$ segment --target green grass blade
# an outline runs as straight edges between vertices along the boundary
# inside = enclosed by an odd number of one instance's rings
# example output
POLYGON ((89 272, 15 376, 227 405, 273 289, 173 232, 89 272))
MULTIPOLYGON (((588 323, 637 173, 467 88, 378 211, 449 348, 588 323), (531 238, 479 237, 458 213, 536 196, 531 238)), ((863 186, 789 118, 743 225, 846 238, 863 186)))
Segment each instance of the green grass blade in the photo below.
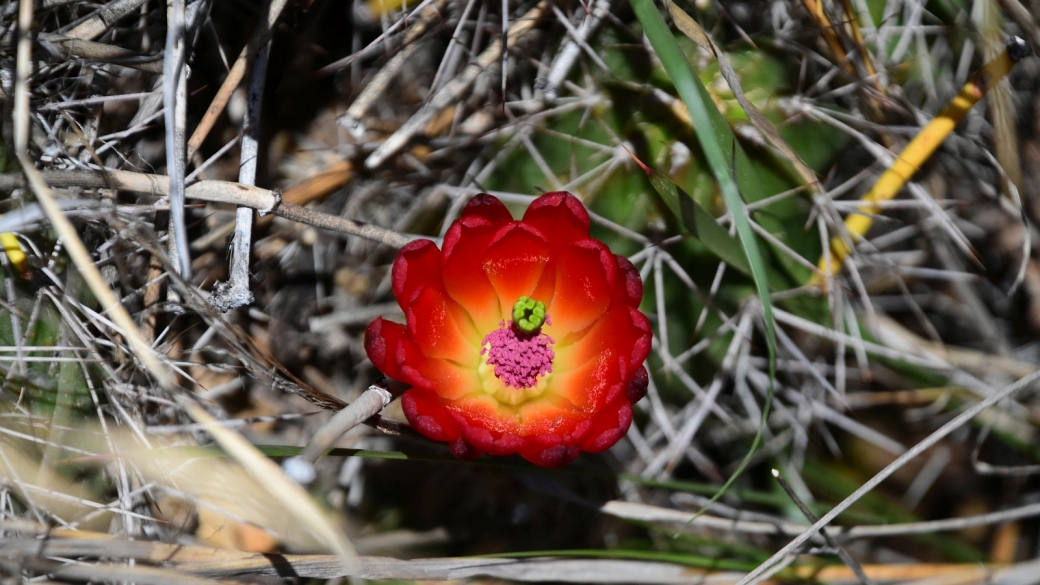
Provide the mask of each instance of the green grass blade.
POLYGON ((775 326, 769 292, 768 272, 748 218, 746 209, 730 169, 731 161, 724 152, 732 152, 736 144, 726 142, 732 139, 732 133, 716 110, 713 117, 708 111, 715 106, 652 0, 629 0, 651 44, 690 114, 697 137, 731 215, 762 305, 768 349, 769 388, 759 427, 749 452, 738 468, 712 499, 712 503, 724 494, 744 469, 759 446, 771 406, 776 366, 776 349, 775 326))
POLYGON ((637 550, 615 549, 610 550, 592 549, 567 549, 563 550, 548 550, 498 553, 482 555, 473 555, 468 558, 518 558, 563 557, 622 559, 666 562, 696 567, 725 571, 748 571, 755 567, 753 563, 690 554, 637 550))

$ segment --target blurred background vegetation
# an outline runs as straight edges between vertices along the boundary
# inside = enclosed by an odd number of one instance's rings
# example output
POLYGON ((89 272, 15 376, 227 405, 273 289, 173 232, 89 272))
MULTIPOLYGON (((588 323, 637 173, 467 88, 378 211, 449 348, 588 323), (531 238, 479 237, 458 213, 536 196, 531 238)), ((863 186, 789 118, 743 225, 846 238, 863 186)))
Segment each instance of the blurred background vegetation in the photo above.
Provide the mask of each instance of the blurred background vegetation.
MULTIPOLYGON (((974 78, 981 101, 956 115, 954 130, 893 199, 868 209, 857 204, 902 150, 987 63, 1004 59, 1008 38, 1040 39, 1037 0, 702 0, 655 5, 648 0, 427 0, 423 2, 296 0, 285 5, 271 33, 267 68, 254 66, 224 104, 218 91, 269 10, 261 1, 188 1, 186 112, 177 130, 191 137, 214 104, 217 116, 188 162, 190 181, 240 181, 242 133, 256 137, 256 185, 315 211, 413 236, 440 238, 472 194, 489 191, 519 214, 538 193, 568 189, 593 213, 593 234, 639 267, 654 335, 650 387, 628 436, 610 450, 556 470, 537 469, 517 458, 455 461, 445 448, 393 423, 405 419, 396 402, 383 411, 383 424, 354 427, 319 464, 308 492, 362 555, 357 579, 610 582, 736 582, 911 447, 978 402, 1021 380, 1025 388, 941 439, 836 518, 833 540, 811 539, 774 578, 786 582, 1011 582, 1034 571, 1040 542, 1039 405, 1030 381, 1040 361, 1040 266, 1030 253, 1040 219, 1040 67, 1033 57, 1016 58, 1009 75, 974 78), (258 122, 249 122, 247 88, 263 78, 258 122), (868 232, 848 234, 842 221, 858 213, 874 219, 868 232), (827 270, 833 239, 846 242, 852 253, 827 270), (480 566, 470 555, 541 559, 480 566), (718 53, 696 41, 682 15, 699 25, 718 53), (678 86, 706 98, 701 112, 678 86), (735 181, 741 201, 727 198, 726 181, 735 181)), ((176 378, 180 399, 149 376, 66 252, 6 147, 0 165, 3 284, 0 306, 0 575, 9 580, 171 582, 175 579, 343 579, 344 571, 320 571, 292 553, 328 551, 251 467, 225 455, 179 400, 186 396, 277 461, 297 453, 332 414, 381 378, 363 353, 363 329, 376 315, 402 321, 388 282, 395 246, 278 217, 257 217, 251 232, 250 305, 218 313, 204 299, 228 273, 234 206, 190 199, 185 210, 192 276, 180 279, 167 260, 168 198, 93 179, 108 171, 167 175, 163 91, 168 4, 151 0, 36 1, 28 83, 29 156, 49 181, 102 275, 176 378), (276 570, 252 552, 285 554, 292 571, 276 570)), ((18 1, 3 5, 0 51, 4 143, 14 144, 18 1)))

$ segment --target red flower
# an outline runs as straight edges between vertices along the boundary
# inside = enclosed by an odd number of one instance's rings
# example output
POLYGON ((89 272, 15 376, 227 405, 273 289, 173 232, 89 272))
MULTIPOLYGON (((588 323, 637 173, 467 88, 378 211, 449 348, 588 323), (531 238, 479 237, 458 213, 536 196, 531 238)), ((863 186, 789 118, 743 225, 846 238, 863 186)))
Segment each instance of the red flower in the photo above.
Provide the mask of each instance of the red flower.
POLYGON ((431 240, 412 241, 397 254, 392 275, 394 293, 406 316, 407 326, 377 318, 367 329, 364 346, 371 361, 386 375, 412 385, 402 398, 403 410, 413 427, 430 439, 449 442, 453 454, 459 458, 517 453, 537 465, 553 467, 571 463, 582 451, 599 452, 609 448, 625 434, 632 420, 632 404, 644 396, 649 379, 643 364, 650 350, 651 336, 648 320, 638 309, 643 285, 633 264, 588 235, 590 217, 579 200, 566 192, 554 192, 535 199, 521 221, 514 221, 502 202, 484 193, 471 199, 446 234, 442 251, 431 240))

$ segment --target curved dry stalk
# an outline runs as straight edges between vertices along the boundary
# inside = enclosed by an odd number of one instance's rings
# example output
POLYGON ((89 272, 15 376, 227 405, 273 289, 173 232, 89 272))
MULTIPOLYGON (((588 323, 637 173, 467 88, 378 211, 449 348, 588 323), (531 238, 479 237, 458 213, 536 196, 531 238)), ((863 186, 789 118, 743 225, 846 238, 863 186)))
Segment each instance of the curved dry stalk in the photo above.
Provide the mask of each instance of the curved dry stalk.
POLYGON ((298 482, 305 485, 310 484, 317 476, 313 465, 324 453, 330 449, 337 439, 350 430, 379 413, 393 400, 394 396, 386 389, 376 385, 372 385, 356 399, 329 419, 311 438, 300 454, 286 460, 282 467, 286 474, 298 482))

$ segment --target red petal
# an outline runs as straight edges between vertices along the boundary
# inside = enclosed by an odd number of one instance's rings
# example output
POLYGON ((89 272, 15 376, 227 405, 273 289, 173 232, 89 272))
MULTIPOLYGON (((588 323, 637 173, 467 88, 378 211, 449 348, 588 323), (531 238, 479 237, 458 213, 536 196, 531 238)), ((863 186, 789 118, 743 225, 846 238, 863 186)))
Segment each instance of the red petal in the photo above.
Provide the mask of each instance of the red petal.
POLYGON ((546 303, 548 308, 554 295, 557 277, 557 260, 555 256, 551 256, 549 260, 542 272, 541 276, 533 291, 528 296, 532 298, 546 303))
POLYGON ((554 248, 565 246, 582 239, 588 237, 590 223, 588 213, 581 201, 569 193, 560 191, 544 194, 533 201, 523 217, 523 223, 536 227, 548 240, 554 248))
POLYGON ((519 452, 523 457, 534 464, 546 467, 557 467, 571 462, 582 452, 578 443, 591 426, 591 422, 585 416, 566 409, 560 409, 547 402, 525 406, 522 410, 525 420, 525 432, 530 433, 525 436, 526 442, 519 452))
POLYGON ((541 449, 528 449, 522 450, 520 454, 527 460, 532 463, 539 466, 549 468, 561 467, 574 461, 581 454, 581 448, 577 446, 568 446, 560 444, 552 447, 541 449))
POLYGON ((497 456, 506 456, 514 454, 525 444, 524 440, 518 436, 510 433, 504 433, 496 436, 486 429, 473 426, 463 426, 464 439, 478 450, 497 456))
POLYGON ((513 221, 512 215, 501 201, 492 195, 485 193, 480 193, 468 201, 461 214, 461 218, 472 217, 480 217, 486 219, 497 228, 505 225, 513 221))
POLYGON ((576 410, 564 400, 543 395, 543 399, 530 402, 520 407, 519 416, 522 421, 521 435, 542 444, 548 444, 545 437, 559 437, 564 443, 587 418, 588 414, 576 410))
POLYGON ((460 438, 450 443, 449 449, 453 456, 461 460, 468 461, 478 458, 482 453, 464 439, 460 438))
POLYGON ((508 313, 520 296, 531 295, 539 281, 550 256, 550 250, 541 234, 529 227, 518 223, 513 223, 499 230, 494 237, 486 254, 483 264, 484 271, 497 292, 503 313, 508 313))
POLYGON ((474 216, 461 219, 453 224, 445 236, 443 258, 443 274, 444 286, 448 294, 468 312, 478 330, 486 333, 498 327, 498 323, 503 319, 497 293, 483 270, 483 260, 489 245, 497 230, 490 222, 481 217, 474 216))
POLYGON ((365 332, 364 343, 366 354, 378 370, 388 377, 403 381, 405 379, 398 365, 398 355, 403 352, 402 342, 407 336, 407 331, 402 325, 377 317, 368 327, 365 332))
POLYGON ((637 338, 634 344, 630 359, 630 366, 637 367, 645 361, 651 351, 652 337, 649 321, 645 315, 637 309, 629 307, 629 313, 633 327, 637 334, 637 338))
POLYGON ((431 240, 416 240, 407 244, 398 252, 392 268, 392 282, 395 296, 402 309, 407 309, 408 304, 418 289, 424 285, 440 286, 442 281, 441 272, 441 252, 431 240))
POLYGON ((633 264, 625 256, 615 255, 615 259, 617 263, 619 271, 616 285, 618 288, 618 298, 626 299, 627 303, 633 307, 638 307, 641 302, 643 294, 643 283, 639 272, 633 264))
POLYGON ((475 368, 478 363, 481 338, 469 321, 468 314, 442 292, 433 286, 426 286, 416 292, 406 311, 408 326, 412 338, 423 354, 431 358, 441 358, 453 360, 461 365, 475 368))
POLYGON ((414 429, 424 436, 436 441, 453 441, 459 439, 462 433, 458 424, 446 409, 444 401, 423 391, 415 389, 410 389, 403 395, 401 404, 406 417, 414 429))
POLYGON ((621 379, 626 379, 633 375, 635 367, 642 364, 648 350, 649 337, 633 321, 638 319, 645 324, 646 318, 636 310, 624 305, 616 305, 606 312, 583 337, 567 345, 555 347, 554 372, 564 373, 582 367, 591 360, 608 356, 613 360, 617 360, 621 379), (642 358, 637 365, 636 358, 642 358))
POLYGON ((620 400, 598 414, 591 428, 582 443, 581 448, 585 451, 592 453, 604 451, 612 446, 625 435, 632 421, 632 412, 631 405, 625 400, 620 400))
POLYGON ((468 397, 453 402, 450 406, 450 410, 459 422, 466 425, 485 429, 498 434, 519 434, 520 426, 512 412, 501 408, 497 400, 487 395, 468 397))
POLYGON ((631 404, 634 404, 643 398, 647 392, 649 381, 648 373, 644 365, 638 369, 635 375, 628 385, 626 391, 626 397, 631 404))
POLYGON ((557 276, 554 296, 548 310, 553 322, 554 332, 562 340, 567 334, 585 329, 599 318, 610 306, 616 275, 616 261, 605 245, 595 240, 586 239, 565 248, 557 256, 557 276))
POLYGON ((415 387, 429 391, 446 400, 456 400, 468 395, 479 394, 482 390, 483 386, 475 367, 464 367, 445 359, 431 358, 424 355, 417 349, 410 349, 406 342, 405 347, 405 366, 401 367, 404 380, 415 387))
POLYGON ((607 397, 612 387, 619 385, 622 382, 618 351, 609 350, 595 356, 583 365, 575 369, 553 373, 546 392, 552 392, 569 402, 576 409, 591 414, 607 403, 607 397))

